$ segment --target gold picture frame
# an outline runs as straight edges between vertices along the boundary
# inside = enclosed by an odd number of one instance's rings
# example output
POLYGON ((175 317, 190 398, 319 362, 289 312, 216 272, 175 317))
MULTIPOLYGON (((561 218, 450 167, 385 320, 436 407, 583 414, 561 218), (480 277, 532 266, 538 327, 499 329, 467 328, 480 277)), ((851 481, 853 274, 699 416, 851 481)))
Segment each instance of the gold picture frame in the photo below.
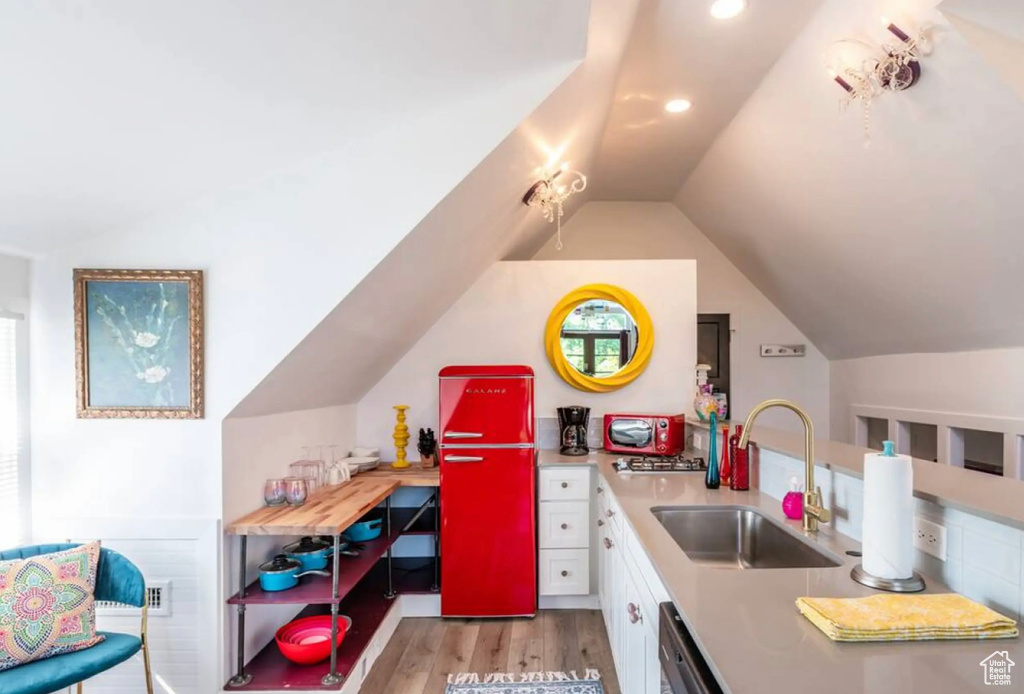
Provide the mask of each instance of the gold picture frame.
POLYGON ((204 418, 203 275, 202 270, 136 270, 74 269, 75 356, 78 418, 151 419, 200 419, 204 418))

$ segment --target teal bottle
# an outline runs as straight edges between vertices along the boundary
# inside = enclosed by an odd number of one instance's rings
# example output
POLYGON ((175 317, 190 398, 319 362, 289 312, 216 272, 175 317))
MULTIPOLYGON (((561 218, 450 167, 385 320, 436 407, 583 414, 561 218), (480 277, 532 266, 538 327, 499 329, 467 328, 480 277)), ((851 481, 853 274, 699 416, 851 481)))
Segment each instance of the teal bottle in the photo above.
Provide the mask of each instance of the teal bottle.
POLYGON ((707 464, 707 470, 705 480, 705 484, 708 489, 720 489, 721 480, 717 452, 717 413, 710 413, 710 431, 709 458, 707 464))

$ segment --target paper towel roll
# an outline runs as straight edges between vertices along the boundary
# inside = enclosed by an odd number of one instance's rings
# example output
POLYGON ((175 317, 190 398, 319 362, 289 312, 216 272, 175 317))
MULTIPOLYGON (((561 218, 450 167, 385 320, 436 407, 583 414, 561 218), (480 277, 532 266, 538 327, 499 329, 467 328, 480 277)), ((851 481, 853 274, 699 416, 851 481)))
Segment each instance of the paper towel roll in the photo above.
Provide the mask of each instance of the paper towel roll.
POLYGON ((892 453, 892 442, 886 441, 885 452, 864 455, 864 514, 862 540, 862 563, 864 571, 876 577, 891 579, 907 579, 913 576, 914 550, 913 544, 914 528, 913 476, 912 459, 908 456, 892 453))

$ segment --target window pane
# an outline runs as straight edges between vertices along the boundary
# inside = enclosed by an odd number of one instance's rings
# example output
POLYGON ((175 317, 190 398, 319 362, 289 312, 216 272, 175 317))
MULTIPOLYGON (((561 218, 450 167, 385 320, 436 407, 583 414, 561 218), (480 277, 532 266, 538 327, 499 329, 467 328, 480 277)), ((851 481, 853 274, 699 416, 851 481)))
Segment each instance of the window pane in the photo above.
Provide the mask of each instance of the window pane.
POLYGON ((0 550, 14 545, 21 541, 20 522, 18 455, 19 435, 16 358, 16 320, 8 318, 0 318, 0 550))

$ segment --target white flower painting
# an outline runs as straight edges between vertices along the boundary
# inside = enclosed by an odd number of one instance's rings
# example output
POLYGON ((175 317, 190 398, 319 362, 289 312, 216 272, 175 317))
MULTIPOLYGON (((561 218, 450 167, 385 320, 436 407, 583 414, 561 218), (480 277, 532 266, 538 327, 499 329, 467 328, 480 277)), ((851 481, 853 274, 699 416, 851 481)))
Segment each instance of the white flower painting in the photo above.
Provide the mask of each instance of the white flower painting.
MULTIPOLYGON (((188 411, 187 415, 172 414, 166 416, 192 416, 196 405, 192 352, 196 339, 195 322, 199 317, 190 315, 190 293, 193 289, 188 278, 178 281, 106 279, 98 277, 75 285, 83 294, 81 305, 84 332, 87 337, 83 355, 85 402, 80 402, 80 413, 91 408, 116 413, 105 416, 135 416, 122 414, 129 409, 146 410, 138 416, 153 416, 154 411, 188 411)), ((80 271, 100 274, 119 271, 80 271)))

